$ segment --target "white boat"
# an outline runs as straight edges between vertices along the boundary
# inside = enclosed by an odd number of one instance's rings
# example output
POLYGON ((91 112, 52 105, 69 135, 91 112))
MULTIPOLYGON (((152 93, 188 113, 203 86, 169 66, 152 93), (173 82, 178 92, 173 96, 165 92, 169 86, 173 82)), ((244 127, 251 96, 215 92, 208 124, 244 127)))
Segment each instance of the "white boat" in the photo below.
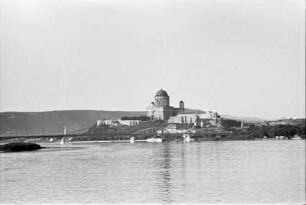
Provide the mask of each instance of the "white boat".
POLYGON ((150 142, 162 142, 162 139, 161 138, 157 138, 153 137, 154 138, 149 138, 145 141, 150 142))
POLYGON ((130 143, 134 143, 135 142, 135 138, 133 137, 130 138, 130 143))
MULTIPOLYGON (((61 145, 64 145, 65 143, 64 138, 63 136, 60 142, 61 145)), ((66 135, 67 133, 67 129, 65 125, 64 129, 64 133, 62 134, 66 135)))
POLYGON ((188 142, 194 140, 193 138, 192 140, 188 134, 183 134, 183 140, 184 142, 188 142))
POLYGON ((292 138, 290 139, 293 140, 301 140, 302 138, 300 136, 296 135, 292 138))
POLYGON ((65 144, 64 137, 63 137, 60 142, 61 145, 65 144))

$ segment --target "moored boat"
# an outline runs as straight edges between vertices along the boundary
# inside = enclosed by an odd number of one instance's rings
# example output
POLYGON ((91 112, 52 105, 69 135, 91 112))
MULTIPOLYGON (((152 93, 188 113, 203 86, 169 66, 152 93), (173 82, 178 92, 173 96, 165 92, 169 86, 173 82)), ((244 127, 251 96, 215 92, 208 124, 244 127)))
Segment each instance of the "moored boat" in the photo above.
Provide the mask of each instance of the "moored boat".
POLYGON ((193 138, 192 140, 188 134, 183 134, 183 140, 184 142, 188 142, 194 140, 193 138))
POLYGON ((145 141, 150 142, 162 142, 162 138, 158 138, 152 137, 153 138, 149 138, 145 141))
POLYGON ((300 136, 296 135, 290 139, 293 140, 301 140, 302 138, 300 136))

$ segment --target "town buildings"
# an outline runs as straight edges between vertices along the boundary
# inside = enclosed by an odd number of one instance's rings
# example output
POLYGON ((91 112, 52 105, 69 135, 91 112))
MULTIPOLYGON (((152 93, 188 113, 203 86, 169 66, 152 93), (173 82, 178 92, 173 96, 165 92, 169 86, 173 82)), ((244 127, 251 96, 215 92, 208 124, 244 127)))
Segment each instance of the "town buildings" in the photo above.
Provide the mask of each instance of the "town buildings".
POLYGON ((137 120, 126 120, 114 119, 108 120, 104 119, 106 120, 98 120, 96 124, 97 128, 98 127, 101 125, 108 125, 114 127, 121 125, 134 126, 138 125, 143 121, 137 120))
POLYGON ((155 102, 151 103, 147 110, 147 116, 151 118, 151 119, 162 120, 168 120, 168 123, 191 124, 198 124, 202 127, 204 127, 204 122, 205 122, 209 121, 212 125, 220 127, 221 125, 221 117, 216 112, 208 111, 202 112, 198 114, 189 114, 185 113, 184 101, 183 103, 182 99, 179 103, 179 107, 177 108, 170 106, 170 97, 166 91, 162 89, 160 89, 156 94, 154 98, 155 102))
POLYGON ((213 126, 221 127, 222 120, 220 115, 218 115, 218 113, 210 111, 204 111, 203 113, 195 114, 178 114, 177 116, 173 116, 169 118, 168 123, 174 123, 185 124, 185 123, 189 124, 193 124, 198 125, 201 127, 205 127, 208 121, 213 126))
MULTIPOLYGON (((216 127, 221 128, 222 120, 220 116, 217 112, 207 111, 202 111, 199 113, 187 113, 184 106, 184 102, 181 100, 179 103, 179 107, 177 108, 170 106, 170 97, 166 91, 161 88, 154 97, 154 102, 151 103, 147 110, 147 116, 152 120, 164 120, 168 122, 169 126, 166 130, 170 132, 175 132, 172 130, 177 130, 177 133, 187 129, 186 127, 181 127, 185 125, 189 125, 201 128, 205 128, 216 127)), ((101 125, 108 125, 112 127, 121 125, 134 126, 138 125, 144 121, 138 120, 129 120, 113 119, 108 120, 97 120, 97 127, 101 125)))

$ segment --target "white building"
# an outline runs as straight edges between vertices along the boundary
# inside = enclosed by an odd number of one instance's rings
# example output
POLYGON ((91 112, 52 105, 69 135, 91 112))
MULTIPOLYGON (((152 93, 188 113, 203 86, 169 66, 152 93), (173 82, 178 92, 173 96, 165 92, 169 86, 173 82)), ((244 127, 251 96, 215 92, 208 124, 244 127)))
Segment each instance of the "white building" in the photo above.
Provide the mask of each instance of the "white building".
POLYGON ((138 125, 143 121, 137 120, 119 120, 119 122, 121 125, 134 126, 138 125))
POLYGON ((118 120, 112 120, 114 119, 109 120, 103 119, 105 120, 98 120, 96 124, 97 126, 97 127, 101 125, 118 126, 119 124, 118 120))
POLYGON ((139 125, 142 121, 138 120, 123 120, 117 119, 119 120, 112 119, 110 120, 98 120, 96 124, 97 126, 97 127, 101 125, 116 126, 122 125, 133 126, 139 125))
POLYGON ((185 123, 190 124, 201 125, 202 128, 205 123, 203 122, 209 121, 212 125, 217 126, 221 126, 221 119, 217 112, 206 111, 205 113, 197 114, 178 114, 177 116, 173 116, 169 118, 168 123, 187 124, 185 123))

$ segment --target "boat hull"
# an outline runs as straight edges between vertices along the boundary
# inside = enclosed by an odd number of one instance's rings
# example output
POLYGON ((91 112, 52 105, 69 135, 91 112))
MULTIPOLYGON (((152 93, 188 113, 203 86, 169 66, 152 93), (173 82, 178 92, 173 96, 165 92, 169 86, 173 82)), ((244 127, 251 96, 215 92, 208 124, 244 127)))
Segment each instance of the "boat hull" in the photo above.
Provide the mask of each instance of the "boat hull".
POLYGON ((162 139, 160 138, 150 138, 145 141, 149 142, 162 142, 162 139))

